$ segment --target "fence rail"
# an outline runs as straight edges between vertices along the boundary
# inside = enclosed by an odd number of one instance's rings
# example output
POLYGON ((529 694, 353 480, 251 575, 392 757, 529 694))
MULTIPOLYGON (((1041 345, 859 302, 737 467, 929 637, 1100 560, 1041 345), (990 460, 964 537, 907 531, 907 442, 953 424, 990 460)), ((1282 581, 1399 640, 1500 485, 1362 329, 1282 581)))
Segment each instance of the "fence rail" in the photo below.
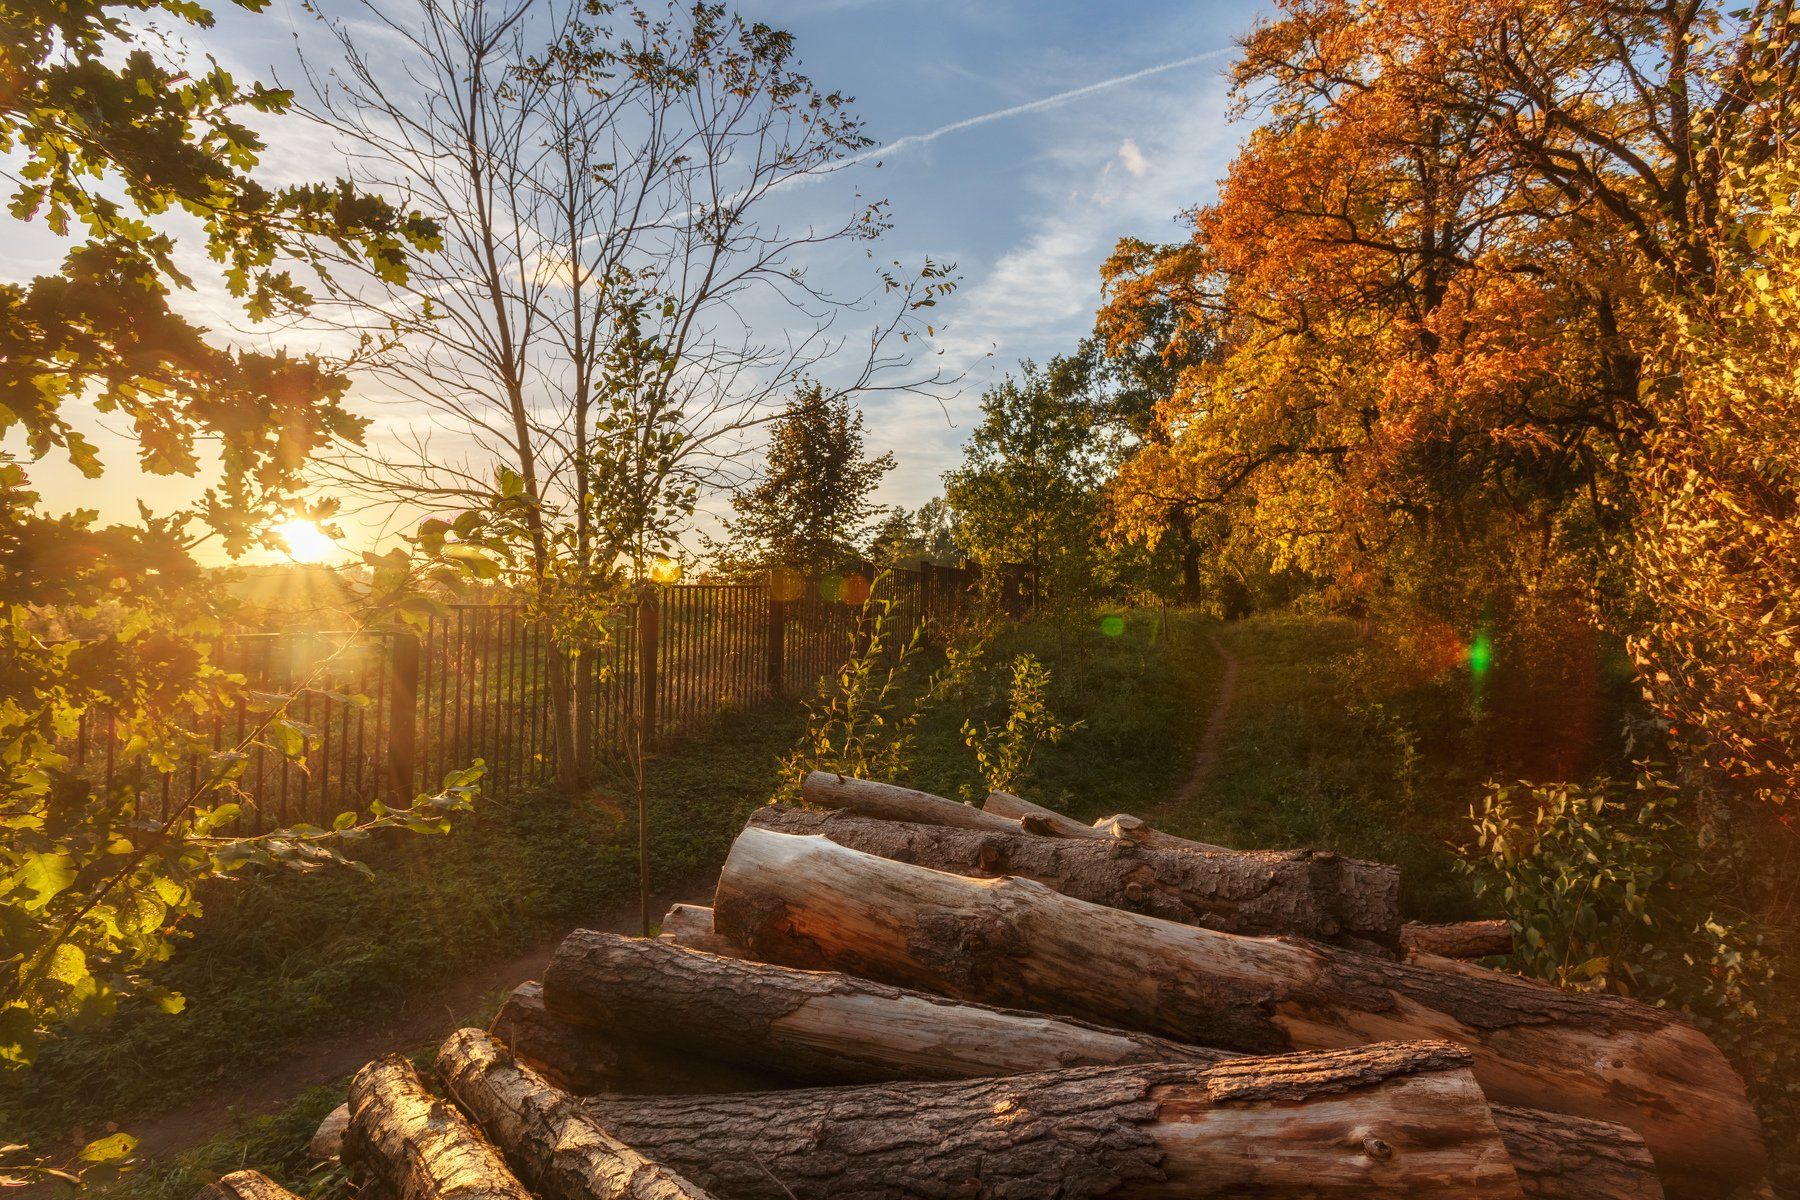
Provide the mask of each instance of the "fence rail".
MULTIPOLYGON (((463 604, 432 614, 422 631, 391 629, 356 634, 297 632, 227 634, 215 648, 216 662, 243 677, 252 693, 285 694, 302 688, 288 713, 310 732, 303 762, 254 746, 240 783, 253 802, 247 825, 262 830, 305 820, 321 824, 377 798, 408 798, 476 758, 486 760, 488 790, 517 793, 554 777, 550 637, 520 604, 463 604)), ((696 732, 718 713, 807 692, 842 665, 855 646, 863 604, 872 586, 890 604, 895 624, 909 632, 921 623, 940 625, 962 611, 980 575, 975 569, 924 566, 919 569, 808 577, 782 570, 755 584, 687 583, 649 587, 609 618, 607 639, 574 658, 571 699, 580 757, 586 762, 620 756, 640 734, 651 744, 696 732)), ((73 761, 92 776, 113 779, 118 742, 112 718, 94 711, 83 717, 69 750, 73 761)), ((150 783, 148 814, 167 819, 201 783, 197 756, 150 783)), ((263 717, 251 703, 196 732, 216 750, 240 745, 263 717)), ((1001 588, 1003 604, 1021 608, 1028 591, 1010 571, 1001 588)))

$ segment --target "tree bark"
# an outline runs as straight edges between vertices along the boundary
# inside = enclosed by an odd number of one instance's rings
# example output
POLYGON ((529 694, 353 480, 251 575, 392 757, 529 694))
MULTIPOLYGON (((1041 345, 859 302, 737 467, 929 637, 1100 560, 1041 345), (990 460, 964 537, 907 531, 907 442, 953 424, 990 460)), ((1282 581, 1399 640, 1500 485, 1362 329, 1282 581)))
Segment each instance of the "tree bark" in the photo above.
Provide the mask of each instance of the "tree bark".
POLYGON ((521 1176, 545 1200, 708 1200, 708 1194, 616 1138, 583 1109, 578 1100, 517 1063, 499 1042, 478 1030, 466 1029, 453 1033, 440 1050, 436 1067, 447 1088, 518 1168, 521 1176))
POLYGON ((1443 1038, 1472 1048, 1477 1078, 1496 1101, 1624 1124, 1645 1138, 1671 1195, 1716 1197, 1760 1176, 1766 1156, 1740 1080, 1706 1036, 1675 1015, 1618 997, 1572 993, 1466 964, 1438 971, 1299 941, 1235 936, 1092 905, 1022 879, 972 880, 855 852, 818 837, 795 837, 750 827, 739 836, 721 874, 714 915, 716 929, 765 961, 829 968, 967 999, 1033 1008, 1137 1028, 1182 1040, 1252 1052, 1339 1047, 1397 1038, 1443 1038))
POLYGON ((349 1096, 351 1119, 342 1148, 345 1164, 365 1168, 395 1200, 532 1200, 529 1192, 517 1181, 493 1146, 456 1110, 433 1096, 405 1057, 393 1053, 368 1064, 351 1081, 349 1096))
POLYGON ((1661 1200, 1664 1194, 1652 1157, 1641 1139, 1622 1125, 1498 1104, 1490 1107, 1525 1194, 1535 1200, 1661 1200))
POLYGON ((578 929, 561 944, 545 974, 548 1017, 583 1026, 622 1046, 649 1043, 763 1072, 769 1081, 856 1083, 913 1079, 952 1079, 1079 1066, 1159 1062, 1216 1063, 1230 1055, 1140 1033, 1104 1028, 1068 1018, 998 1008, 911 991, 832 972, 808 971, 726 958, 665 943, 578 929))
POLYGON ((823 1200, 828 1197, 906 1196, 1070 1200, 1177 1197, 1518 1197, 1523 1194, 1460 1048, 1431 1043, 1377 1046, 1322 1054, 1233 1059, 1212 1066, 1162 1065, 1082 1068, 959 1082, 921 1082, 703 1097, 593 1098, 584 1107, 623 1140, 715 1193, 739 1200, 823 1200))
MULTIPOLYGON (((768 1089, 787 1083, 834 1084, 980 1077, 1092 1065, 1213 1064, 1235 1054, 1064 1018, 969 1003, 883 985, 835 972, 804 971, 683 950, 668 942, 646 942, 593 931, 575 931, 559 948, 548 973, 554 1006, 626 1045, 651 1041, 768 1073, 768 1089)), ((1620 1125, 1496 1106, 1493 1117, 1527 1194, 1554 1200, 1645 1200, 1662 1195, 1647 1151, 1638 1135, 1620 1125)))
POLYGON ((1400 941, 1399 876, 1397 868, 1305 851, 1187 853, 1116 841, 1077 840, 876 820, 841 811, 822 813, 770 805, 751 814, 750 825, 776 832, 820 836, 852 849, 955 874, 985 878, 1007 875, 1033 879, 1071 897, 1181 923, 1245 934, 1289 934, 1394 953, 1400 941))
POLYGON ((1070 817, 1006 792, 991 792, 984 803, 983 812, 1019 821, 1025 831, 1059 837, 1106 840, 1122 840, 1166 850, 1180 850, 1210 853, 1231 852, 1225 847, 1178 837, 1158 831, 1140 818, 1126 813, 1100 819, 1092 825, 1084 825, 1070 817))
POLYGON ((554 1014, 546 1007, 543 985, 530 981, 514 989, 488 1029, 521 1062, 560 1088, 577 1093, 686 1093, 760 1089, 772 1085, 770 1078, 682 1051, 682 1047, 658 1047, 655 1039, 614 1037, 576 1016, 554 1014))
POLYGON ((806 802, 820 808, 843 809, 871 818, 972 829, 1008 832, 1020 832, 1019 822, 983 812, 979 809, 927 793, 884 783, 856 779, 821 771, 812 771, 803 779, 802 794, 806 802))
POLYGON ((299 1200, 293 1194, 262 1173, 254 1170, 240 1170, 226 1174, 198 1191, 192 1200, 299 1200))
POLYGON ((1471 959, 1510 954, 1513 949, 1513 939, 1509 922, 1502 920, 1478 920, 1441 924, 1406 923, 1400 929, 1400 944, 1409 955, 1422 954, 1454 959, 1471 959))

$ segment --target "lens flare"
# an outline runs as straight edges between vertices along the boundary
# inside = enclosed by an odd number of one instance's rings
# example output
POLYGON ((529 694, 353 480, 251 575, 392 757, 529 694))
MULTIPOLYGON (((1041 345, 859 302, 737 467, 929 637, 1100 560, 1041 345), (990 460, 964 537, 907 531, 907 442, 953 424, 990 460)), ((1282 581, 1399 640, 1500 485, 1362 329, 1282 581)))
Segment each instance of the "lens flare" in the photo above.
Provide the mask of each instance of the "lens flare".
POLYGON ((1099 626, 1100 633, 1107 637, 1118 637, 1122 635, 1125 629, 1125 620, 1120 614, 1106 614, 1100 619, 1099 626))

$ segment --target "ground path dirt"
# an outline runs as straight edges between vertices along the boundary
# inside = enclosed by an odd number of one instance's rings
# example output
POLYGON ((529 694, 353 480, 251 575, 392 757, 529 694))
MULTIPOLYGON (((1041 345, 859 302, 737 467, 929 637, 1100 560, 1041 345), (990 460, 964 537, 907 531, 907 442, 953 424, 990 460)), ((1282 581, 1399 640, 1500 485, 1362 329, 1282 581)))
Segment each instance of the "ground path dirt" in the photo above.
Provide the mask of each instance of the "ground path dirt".
MULTIPOLYGON (((514 957, 498 961, 425 994, 401 1012, 384 1014, 363 1024, 296 1043, 279 1065, 228 1083, 213 1092, 153 1118, 125 1123, 125 1128, 140 1140, 139 1155, 148 1158, 168 1156, 197 1146, 228 1128, 235 1118, 267 1114, 283 1107, 309 1088, 346 1077, 371 1060, 390 1051, 410 1052, 443 1038, 479 1009, 487 996, 539 977, 567 929, 514 957)), ((674 902, 711 903, 712 877, 697 878, 653 897, 653 912, 661 914, 674 902)), ((569 926, 635 933, 640 927, 635 900, 569 926)))
POLYGON ((1220 656, 1223 664, 1212 707, 1208 715, 1193 762, 1186 777, 1169 799, 1140 815, 1153 824, 1170 815, 1186 810, 1200 799, 1216 771, 1220 745, 1231 714, 1241 665, 1238 657, 1216 633, 1209 631, 1206 636, 1211 649, 1220 656))

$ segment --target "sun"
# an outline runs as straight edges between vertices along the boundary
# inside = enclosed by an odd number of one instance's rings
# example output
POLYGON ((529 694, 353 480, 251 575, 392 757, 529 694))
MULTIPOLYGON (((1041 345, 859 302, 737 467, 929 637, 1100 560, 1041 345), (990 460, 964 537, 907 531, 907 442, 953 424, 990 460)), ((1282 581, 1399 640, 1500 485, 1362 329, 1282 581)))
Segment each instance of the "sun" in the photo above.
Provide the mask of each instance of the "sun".
POLYGON ((296 517, 275 526, 274 532, 285 546, 289 557, 295 561, 305 563, 318 563, 341 556, 343 550, 336 541, 322 531, 315 521, 296 517))

